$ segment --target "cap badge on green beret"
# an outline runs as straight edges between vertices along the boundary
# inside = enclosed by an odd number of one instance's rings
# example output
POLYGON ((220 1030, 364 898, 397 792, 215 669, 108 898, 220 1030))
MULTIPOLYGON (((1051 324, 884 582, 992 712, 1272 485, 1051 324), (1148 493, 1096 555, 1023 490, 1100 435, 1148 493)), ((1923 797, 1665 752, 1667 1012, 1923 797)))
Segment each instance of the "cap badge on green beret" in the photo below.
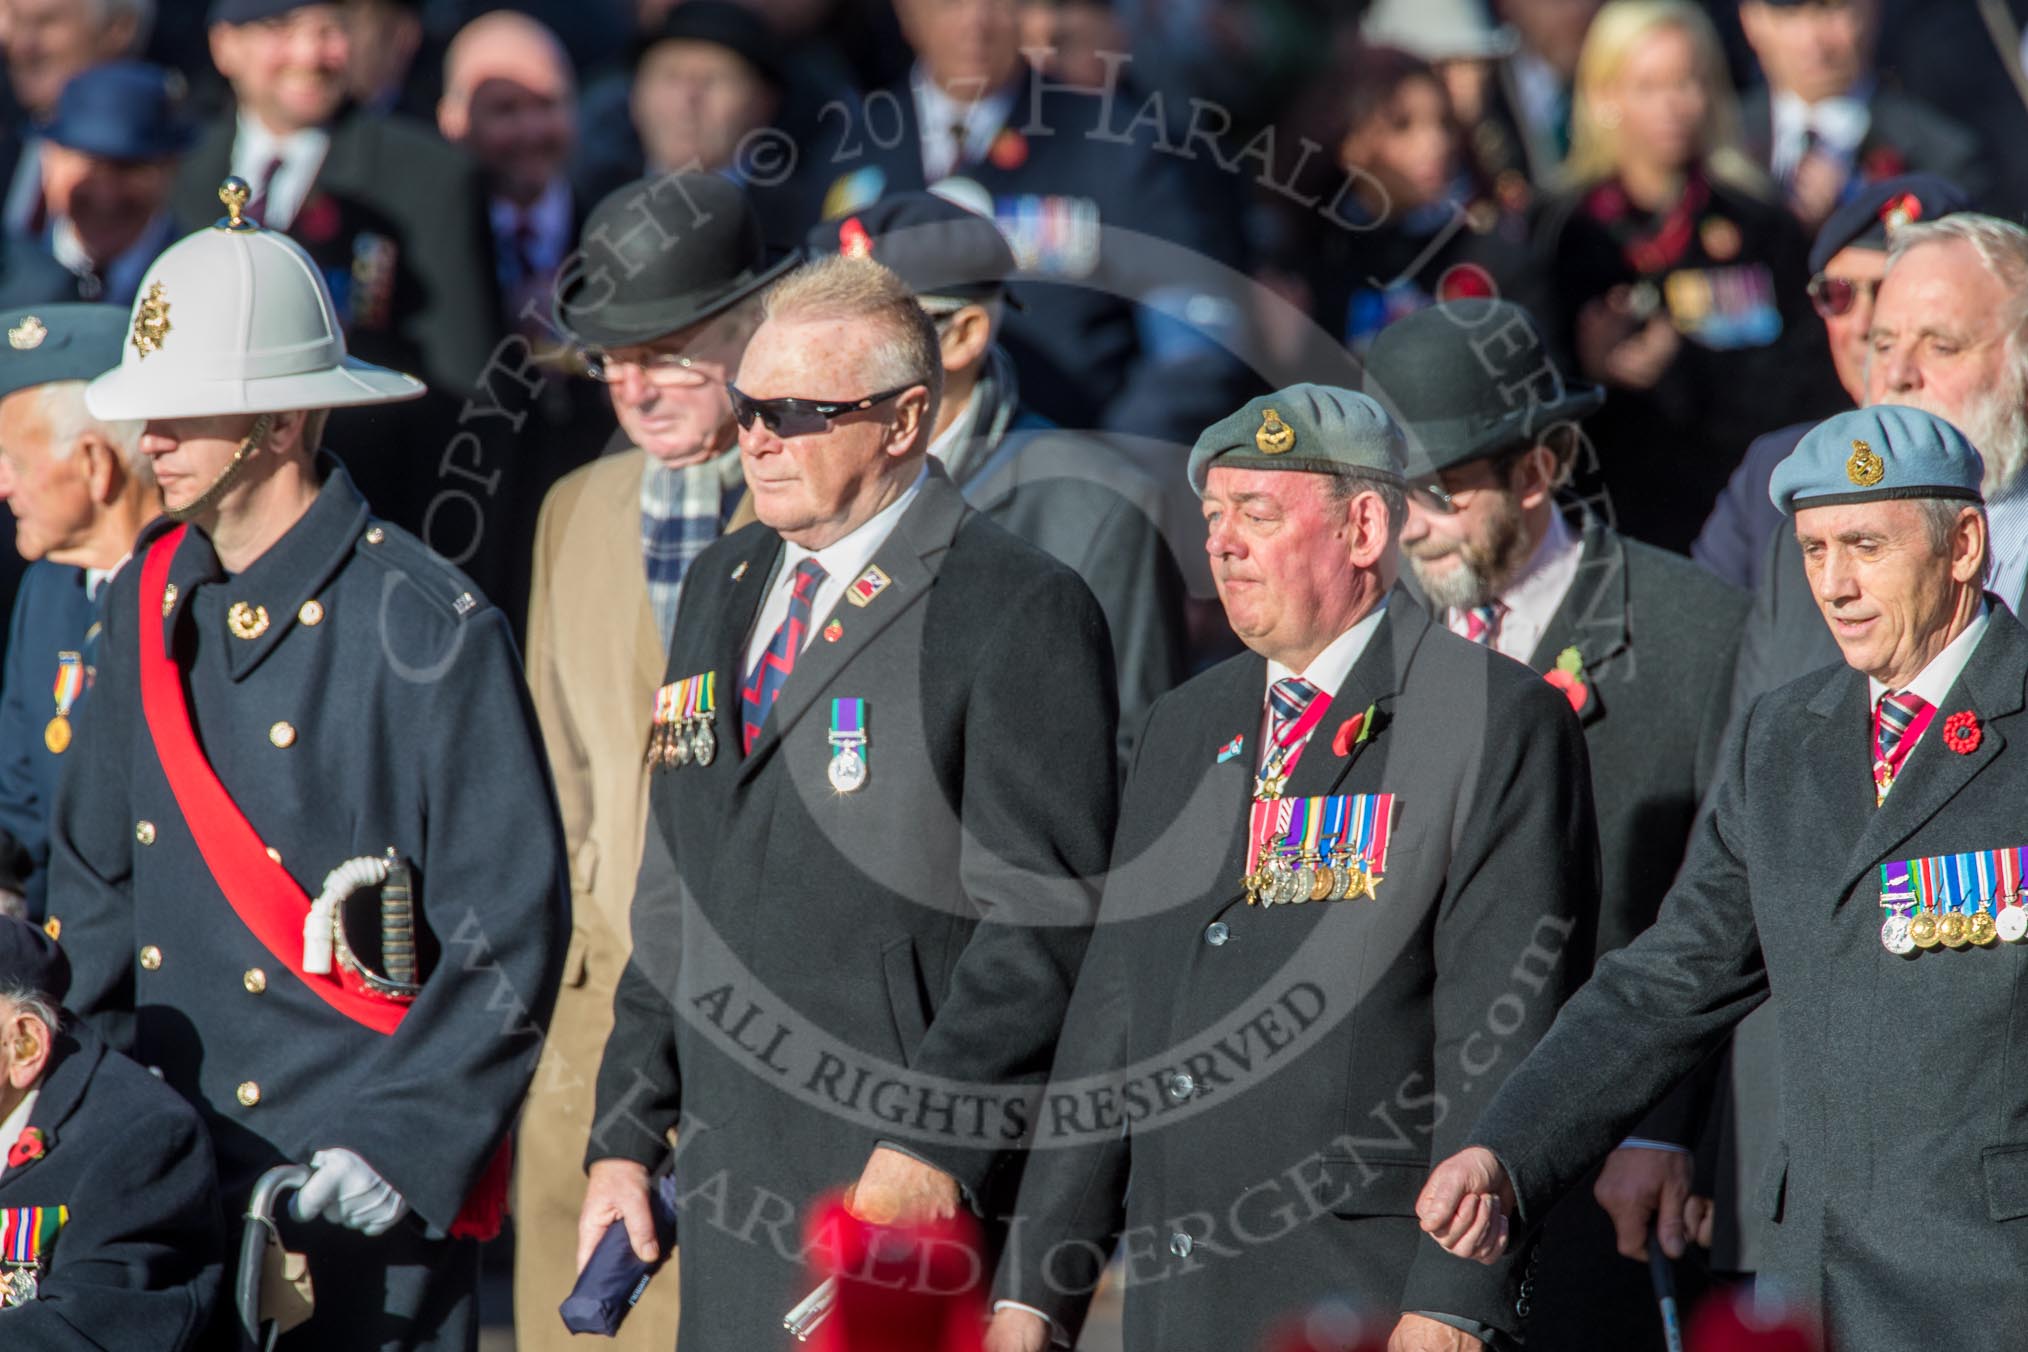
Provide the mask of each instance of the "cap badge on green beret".
POLYGON ((161 280, 155 280, 134 313, 131 341, 139 357, 143 359, 152 352, 160 350, 171 327, 168 315, 169 306, 161 280))
POLYGON ((40 346, 48 335, 48 328, 37 316, 28 315, 19 324, 9 329, 7 334, 9 345, 16 350, 30 350, 40 346))
POLYGON ((1263 410, 1261 427, 1256 431, 1254 439, 1257 447, 1263 454, 1273 455, 1287 452, 1295 447, 1296 439, 1294 429, 1282 421, 1276 409, 1270 407, 1263 410))
POLYGON ((1846 464, 1847 477, 1855 486, 1869 488, 1879 483, 1884 476, 1885 470, 1884 459, 1874 452, 1865 440, 1855 439, 1851 441, 1852 453, 1846 464))

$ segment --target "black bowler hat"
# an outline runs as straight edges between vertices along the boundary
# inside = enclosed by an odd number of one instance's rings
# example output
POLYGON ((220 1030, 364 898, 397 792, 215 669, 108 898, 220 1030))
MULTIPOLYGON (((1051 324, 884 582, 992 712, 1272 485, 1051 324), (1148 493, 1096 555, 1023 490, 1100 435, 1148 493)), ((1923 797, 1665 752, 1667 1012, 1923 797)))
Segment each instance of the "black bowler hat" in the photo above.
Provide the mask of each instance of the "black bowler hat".
POLYGON ((1972 202, 1965 190, 1948 180, 1930 173, 1911 173, 1864 184, 1853 198, 1836 209, 1826 220, 1813 241, 1808 264, 1812 276, 1822 271, 1832 257, 1848 246, 1886 251, 1893 231, 1908 223, 1934 220, 1945 215, 1970 209, 1972 202))
POLYGON ((0 987, 21 987, 46 997, 60 1004, 67 994, 71 983, 71 969, 67 957, 57 943, 40 928, 26 921, 0 915, 0 987))
POLYGON ((90 380, 120 365, 123 345, 129 330, 129 307, 100 304, 67 303, 17 308, 0 313, 0 377, 0 398, 34 386, 68 380, 90 380))
POLYGON ((670 11, 660 27, 644 35, 633 48, 635 66, 656 46, 667 41, 691 41, 708 43, 732 50, 779 90, 788 83, 777 49, 782 41, 756 10, 731 0, 683 0, 670 11))
POLYGON ((185 83, 178 73, 147 63, 123 61, 91 67, 74 76, 62 89, 53 115, 38 131, 48 140, 75 151, 114 160, 138 161, 168 158, 185 152, 195 138, 195 126, 183 114, 185 83))
POLYGON ((1006 291, 1006 281, 1018 271, 1016 258, 996 223, 929 191, 895 193, 843 218, 818 223, 807 236, 806 247, 811 256, 832 252, 873 258, 898 274, 919 297, 945 297, 966 301, 1003 297, 1015 303, 1006 291))
POLYGON ((1413 478, 1534 443, 1552 427, 1588 416, 1602 405, 1605 392, 1595 385, 1567 382, 1550 359, 1538 325, 1525 309, 1505 300, 1467 299, 1432 306, 1391 323, 1376 336, 1366 357, 1363 389, 1392 413, 1407 435, 1406 475, 1413 478))
POLYGON ((586 218, 577 253, 565 263, 554 308, 557 324, 584 344, 613 345, 647 342, 692 326, 723 311, 780 277, 801 260, 795 252, 770 265, 756 215, 741 188, 720 174, 685 172, 645 179, 618 189, 600 201, 586 218))

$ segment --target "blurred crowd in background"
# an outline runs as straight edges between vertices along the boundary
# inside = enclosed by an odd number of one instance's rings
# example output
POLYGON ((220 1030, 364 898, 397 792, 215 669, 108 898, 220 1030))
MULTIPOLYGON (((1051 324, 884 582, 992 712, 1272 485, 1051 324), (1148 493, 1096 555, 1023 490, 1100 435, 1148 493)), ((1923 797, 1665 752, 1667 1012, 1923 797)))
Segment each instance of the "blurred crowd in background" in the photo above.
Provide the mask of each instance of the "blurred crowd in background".
MULTIPOLYGON (((1343 382, 1379 327, 1436 299, 1502 293, 1538 313, 1566 368, 1610 388, 1577 483, 1637 538, 1685 551, 1754 436, 1847 406, 1856 395, 1867 291, 1811 284, 1810 235, 1864 181, 1922 170, 1950 178, 1982 209, 2011 218, 2028 202, 2028 160, 2000 152, 2028 138, 2019 0, 1648 3, 1637 0, 1381 0, 1366 6, 1295 0, 536 0, 512 9, 406 0, 0 0, 6 120, 0 131, 0 304, 83 298, 126 304, 155 253, 218 214, 216 186, 228 171, 248 178, 257 214, 302 241, 326 272, 355 352, 425 377, 434 395, 412 409, 338 416, 330 439, 378 509, 466 568, 514 616, 522 614, 535 514, 550 484, 618 442, 612 408, 552 320, 550 300, 592 205, 620 185, 687 166, 722 172, 747 188, 775 250, 893 190, 934 183, 999 220, 1032 287, 1003 334, 1027 403, 1061 425, 1116 434, 1159 463, 1246 396, 1300 378, 1343 382)), ((1716 570, 1746 584, 1749 564, 1720 559, 1716 570)))

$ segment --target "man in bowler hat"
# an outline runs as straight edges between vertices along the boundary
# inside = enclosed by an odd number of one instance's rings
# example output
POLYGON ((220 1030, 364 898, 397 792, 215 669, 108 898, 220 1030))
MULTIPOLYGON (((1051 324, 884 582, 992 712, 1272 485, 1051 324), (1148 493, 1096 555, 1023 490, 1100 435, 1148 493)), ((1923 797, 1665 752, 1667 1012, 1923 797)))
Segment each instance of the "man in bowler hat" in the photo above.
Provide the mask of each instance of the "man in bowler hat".
MULTIPOLYGON (((1415 585, 1451 631, 1517 660, 1563 690, 1583 726, 1599 822, 1602 880, 1594 957, 1623 946, 1649 925, 1681 859, 1726 726, 1734 660, 1748 598, 1681 557, 1627 538, 1561 491, 1582 448, 1582 420, 1606 397, 1598 387, 1567 381, 1549 357, 1533 317, 1509 302, 1468 300, 1432 307, 1383 329, 1367 357, 1366 389, 1395 412, 1406 432, 1412 493, 1401 547, 1415 585)), ((1641 1256, 1659 1203, 1664 1248, 1680 1254, 1697 1136, 1696 1101, 1688 1096, 1642 1127, 1608 1163, 1593 1198, 1575 1197, 1552 1219, 1538 1270, 1529 1335, 1555 1348, 1599 1341, 1625 1351, 1662 1343, 1648 1273, 1611 1255, 1641 1256)))
MULTIPOLYGON (((785 268, 769 263, 741 189, 714 174, 688 174, 630 184, 594 208, 557 304, 557 322, 580 341, 630 445, 565 476, 547 496, 537 530, 527 650, 529 680, 561 806, 572 877, 574 927, 563 982, 524 1119, 517 1187, 516 1307, 518 1336, 530 1350, 567 1342, 555 1311, 572 1284, 584 1180, 578 1164, 592 1127, 592 1078, 614 1021, 613 996, 630 954, 628 919, 648 817, 650 719, 691 564, 720 534, 744 488, 727 385, 758 319, 757 296, 785 268)), ((620 1347, 667 1349, 675 1341, 678 1279, 671 1271, 649 1287, 619 1333, 620 1347)))

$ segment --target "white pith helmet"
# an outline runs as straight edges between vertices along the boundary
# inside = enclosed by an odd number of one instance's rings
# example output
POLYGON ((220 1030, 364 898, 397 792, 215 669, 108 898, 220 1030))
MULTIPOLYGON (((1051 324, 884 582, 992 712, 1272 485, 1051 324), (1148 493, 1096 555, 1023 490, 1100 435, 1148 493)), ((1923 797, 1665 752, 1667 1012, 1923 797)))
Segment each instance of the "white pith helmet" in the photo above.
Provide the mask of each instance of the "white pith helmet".
POLYGON ((94 379, 86 389, 87 409, 101 420, 182 418, 346 407, 404 401, 425 394, 425 386, 413 377, 350 357, 327 285, 308 254, 291 238, 241 217, 249 193, 244 181, 228 177, 219 191, 228 216, 172 245, 150 266, 137 293, 120 365, 94 379))

